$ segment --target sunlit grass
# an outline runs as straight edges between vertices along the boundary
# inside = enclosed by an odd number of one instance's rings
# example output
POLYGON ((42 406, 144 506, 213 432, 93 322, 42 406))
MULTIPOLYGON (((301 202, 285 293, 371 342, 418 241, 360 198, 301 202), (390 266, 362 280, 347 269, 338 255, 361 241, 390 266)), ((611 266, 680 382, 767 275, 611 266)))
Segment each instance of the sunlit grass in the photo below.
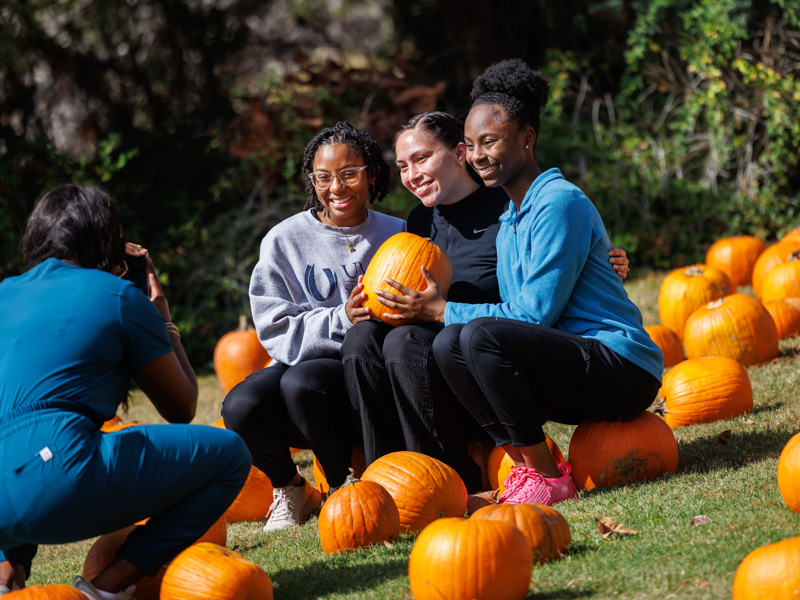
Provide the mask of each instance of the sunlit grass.
MULTIPOLYGON (((800 370, 800 340, 782 342, 780 356, 766 365, 747 368, 754 390, 754 411, 748 416, 675 430, 680 456, 678 472, 652 482, 581 493, 579 499, 557 505, 571 526, 573 544, 567 558, 533 568, 528 599, 585 598, 729 598, 734 573, 743 556, 758 546, 800 534, 800 516, 786 509, 776 483, 778 455, 789 438, 800 430, 800 394, 796 391, 800 370), (597 530, 596 521, 604 517, 638 532, 604 539, 597 530), (732 434, 725 444, 719 441, 718 435, 728 429, 732 434), (692 525, 693 517, 706 516, 705 525, 692 525)), ((349 554, 329 557, 321 551, 315 517, 303 526, 280 532, 263 533, 259 523, 240 523, 229 526, 228 545, 261 566, 273 580, 276 599, 301 600, 320 598, 410 598, 406 566, 414 537, 406 534, 389 547, 379 546, 349 554)), ((42 547, 29 584, 65 583, 78 571, 89 546, 90 541, 67 545, 42 547)), ((631 297, 642 309, 646 324, 657 323, 657 289, 663 274, 654 274, 626 284, 631 297)), ((212 423, 218 420, 223 395, 213 376, 201 379, 201 398, 196 423, 212 423)), ((163 422, 145 399, 135 393, 127 419, 144 423, 163 422)), ((569 440, 574 427, 548 424, 547 431, 567 455, 569 440)), ((308 477, 312 477, 310 452, 294 455, 308 477)))

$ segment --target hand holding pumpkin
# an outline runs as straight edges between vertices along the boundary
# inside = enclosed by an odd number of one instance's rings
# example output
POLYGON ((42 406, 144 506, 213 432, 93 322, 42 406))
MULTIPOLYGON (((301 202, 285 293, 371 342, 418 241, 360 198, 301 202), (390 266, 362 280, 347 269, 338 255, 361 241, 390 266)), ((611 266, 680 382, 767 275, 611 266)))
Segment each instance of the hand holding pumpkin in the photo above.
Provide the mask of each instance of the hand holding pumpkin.
POLYGON ((400 295, 393 294, 382 290, 375 291, 380 303, 398 312, 390 314, 384 314, 384 318, 390 320, 412 319, 418 321, 430 321, 444 323, 444 316, 446 301, 440 290, 438 285, 425 266, 421 264, 420 268, 423 278, 427 285, 426 290, 418 291, 401 284, 389 277, 385 280, 388 285, 399 291, 400 295))
POLYGON ((353 289, 345 305, 345 309, 348 319, 354 324, 369 319, 371 315, 368 307, 362 305, 367 296, 363 292, 364 288, 363 281, 363 274, 358 279, 358 283, 353 289))

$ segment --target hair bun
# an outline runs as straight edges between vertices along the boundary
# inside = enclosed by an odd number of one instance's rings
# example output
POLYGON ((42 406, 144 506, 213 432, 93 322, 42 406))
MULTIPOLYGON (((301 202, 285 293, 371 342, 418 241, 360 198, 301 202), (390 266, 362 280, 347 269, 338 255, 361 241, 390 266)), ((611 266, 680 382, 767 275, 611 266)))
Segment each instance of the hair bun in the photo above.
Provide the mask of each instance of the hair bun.
POLYGON ((546 105, 549 93, 549 84, 539 71, 532 70, 522 59, 508 59, 491 65, 475 80, 471 93, 471 97, 474 101, 487 94, 500 94, 515 98, 530 106, 542 108, 546 105))

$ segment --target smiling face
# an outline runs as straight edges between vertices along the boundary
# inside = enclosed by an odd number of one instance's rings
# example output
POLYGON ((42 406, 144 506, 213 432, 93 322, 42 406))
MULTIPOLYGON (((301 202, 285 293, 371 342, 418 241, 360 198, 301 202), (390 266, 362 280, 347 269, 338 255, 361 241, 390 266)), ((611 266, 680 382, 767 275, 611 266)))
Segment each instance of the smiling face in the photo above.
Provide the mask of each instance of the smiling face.
POLYGON ((488 187, 506 186, 513 183, 523 169, 526 158, 525 144, 532 145, 534 139, 526 139, 532 135, 532 128, 520 131, 514 122, 508 119, 504 107, 496 104, 481 104, 472 108, 465 122, 466 159, 488 187))
MULTIPOLYGON (((327 219, 332 224, 339 227, 348 227, 358 225, 366 219, 366 205, 369 194, 369 187, 374 181, 374 176, 370 176, 367 168, 360 173, 358 183, 347 186, 343 184, 338 176, 334 176, 329 188, 322 190, 315 190, 321 203, 327 210, 327 219)), ((344 169, 364 166, 365 162, 351 146, 343 143, 321 144, 314 157, 313 168, 314 172, 337 173, 344 169)))
POLYGON ((440 204, 452 204, 464 198, 463 190, 465 171, 462 165, 465 158, 465 149, 463 144, 459 144, 455 149, 450 150, 446 148, 431 135, 416 129, 409 129, 398 136, 395 146, 396 164, 400 172, 402 184, 417 197, 426 207, 433 207, 440 204))

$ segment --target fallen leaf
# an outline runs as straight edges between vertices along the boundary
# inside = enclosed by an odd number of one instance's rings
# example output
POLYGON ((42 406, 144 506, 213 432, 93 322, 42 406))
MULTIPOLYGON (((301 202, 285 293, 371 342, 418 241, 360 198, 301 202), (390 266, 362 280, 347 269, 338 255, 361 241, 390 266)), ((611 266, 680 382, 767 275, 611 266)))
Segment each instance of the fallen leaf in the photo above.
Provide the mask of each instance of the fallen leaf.
POLYGON ((596 519, 597 528, 604 539, 610 539, 613 534, 624 534, 637 535, 639 531, 623 527, 621 524, 615 523, 610 517, 606 516, 601 519, 596 519))
POLYGON ((742 420, 744 424, 749 425, 754 425, 757 423, 754 421, 743 417, 742 420))
POLYGON ((699 526, 704 525, 708 523, 708 517, 705 515, 698 515, 693 517, 690 522, 690 526, 699 526))
POLYGON ((468 495, 467 510, 467 514, 470 515, 482 507, 497 503, 496 502, 497 496, 497 490, 490 490, 468 495))
POLYGON ((392 548, 392 544, 388 541, 384 540, 383 543, 386 548, 392 548))
POLYGON ((727 443, 731 437, 732 433, 731 430, 726 430, 722 432, 717 436, 717 443, 720 444, 727 444, 727 443))

